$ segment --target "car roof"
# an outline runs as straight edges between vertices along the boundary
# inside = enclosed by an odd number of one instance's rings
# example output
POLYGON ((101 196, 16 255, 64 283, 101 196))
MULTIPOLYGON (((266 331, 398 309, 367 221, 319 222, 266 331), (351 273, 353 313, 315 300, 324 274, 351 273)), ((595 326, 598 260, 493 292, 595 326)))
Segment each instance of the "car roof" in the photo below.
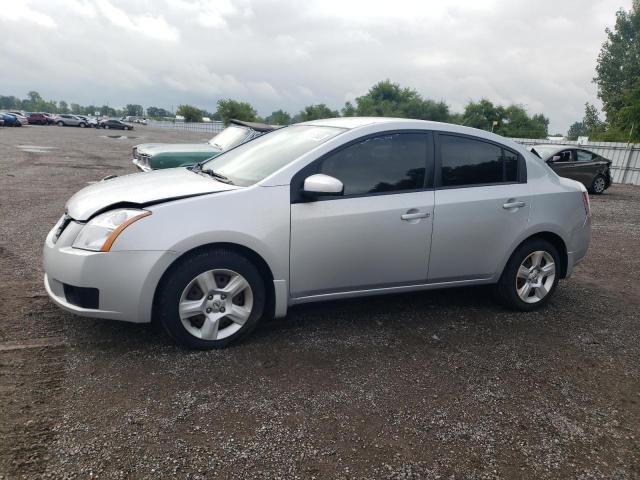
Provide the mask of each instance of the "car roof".
POLYGON ((469 127, 455 124, 425 120, 387 117, 342 117, 336 118, 313 120, 296 124, 303 125, 323 126, 341 128, 349 130, 374 125, 383 125, 390 130, 396 129, 420 129, 462 134, 482 138, 505 145, 509 145, 518 150, 524 151, 523 147, 512 140, 484 130, 469 127))
POLYGON ((545 148, 547 150, 551 152, 549 156, 554 155, 559 152, 570 149, 576 150, 574 149, 589 151, 587 152, 594 153, 587 148, 581 145, 572 145, 550 144, 537 144, 529 147, 537 151, 537 147, 545 148))

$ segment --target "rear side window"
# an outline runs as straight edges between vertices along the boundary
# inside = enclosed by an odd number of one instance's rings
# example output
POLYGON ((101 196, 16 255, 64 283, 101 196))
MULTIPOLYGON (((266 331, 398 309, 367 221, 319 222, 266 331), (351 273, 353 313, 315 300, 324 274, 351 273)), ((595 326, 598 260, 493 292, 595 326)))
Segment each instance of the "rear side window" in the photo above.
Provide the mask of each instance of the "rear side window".
POLYGON ((501 183, 510 183, 518 181, 518 154, 494 144, 479 140, 453 135, 439 135, 440 146, 442 186, 446 187, 501 183))
MULTIPOLYGON (((431 176, 427 174, 427 159, 432 157, 428 153, 429 138, 426 134, 418 133, 394 133, 371 138, 349 146, 325 157, 320 163, 319 172, 339 179, 344 185, 344 196, 361 195, 422 189, 425 185, 425 176, 429 176, 427 184, 431 184, 431 176)), ((434 169, 430 167, 429 172, 434 169)))

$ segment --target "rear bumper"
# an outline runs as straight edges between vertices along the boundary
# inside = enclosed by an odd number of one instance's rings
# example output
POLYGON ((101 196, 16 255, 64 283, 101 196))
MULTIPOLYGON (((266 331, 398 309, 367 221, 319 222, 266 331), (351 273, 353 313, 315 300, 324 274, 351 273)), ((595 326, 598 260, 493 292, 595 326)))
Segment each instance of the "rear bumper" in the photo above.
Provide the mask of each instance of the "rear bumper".
POLYGON ((591 238, 591 230, 590 217, 587 218, 581 227, 574 230, 568 245, 567 258, 567 269, 565 277, 566 278, 570 277, 575 267, 585 256, 588 250, 591 238))

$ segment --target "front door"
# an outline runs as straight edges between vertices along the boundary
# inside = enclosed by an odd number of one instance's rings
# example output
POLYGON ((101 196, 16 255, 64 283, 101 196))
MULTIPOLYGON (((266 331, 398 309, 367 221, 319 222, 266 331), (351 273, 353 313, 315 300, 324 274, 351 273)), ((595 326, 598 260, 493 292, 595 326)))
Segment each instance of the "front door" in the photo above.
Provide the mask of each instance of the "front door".
POLYGON ((403 132, 386 134, 368 138, 335 151, 319 160, 309 169, 305 169, 304 177, 314 173, 322 173, 336 178, 344 184, 344 195, 306 202, 292 194, 291 217, 290 284, 292 298, 345 291, 374 289, 426 283, 431 236, 434 195, 432 187, 433 169, 433 145, 431 135, 426 133, 403 132))

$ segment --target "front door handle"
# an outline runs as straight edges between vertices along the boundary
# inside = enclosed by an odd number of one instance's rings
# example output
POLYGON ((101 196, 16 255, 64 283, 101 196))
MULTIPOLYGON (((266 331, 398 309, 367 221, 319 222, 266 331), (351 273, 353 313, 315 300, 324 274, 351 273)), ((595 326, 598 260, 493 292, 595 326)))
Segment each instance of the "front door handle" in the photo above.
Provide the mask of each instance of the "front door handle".
POLYGON ((405 221, 417 219, 428 218, 431 214, 427 212, 423 212, 415 211, 413 208, 406 213, 401 215, 401 219, 405 221))
POLYGON ((503 208, 506 209, 515 209, 523 207, 527 204, 526 203, 522 201, 507 201, 509 202, 503 204, 503 208))

